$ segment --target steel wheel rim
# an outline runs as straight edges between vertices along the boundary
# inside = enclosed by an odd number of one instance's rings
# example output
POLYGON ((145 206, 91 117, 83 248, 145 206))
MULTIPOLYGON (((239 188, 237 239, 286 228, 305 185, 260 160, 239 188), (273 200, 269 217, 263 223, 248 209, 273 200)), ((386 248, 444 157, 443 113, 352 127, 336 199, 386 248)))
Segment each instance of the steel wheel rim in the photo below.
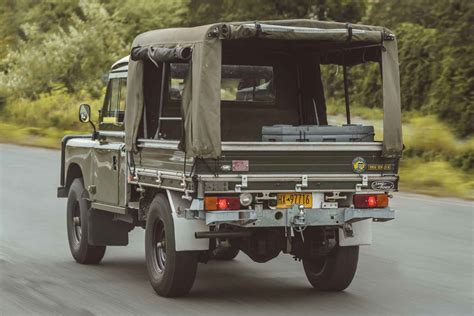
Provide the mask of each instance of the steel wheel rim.
POLYGON ((80 208, 79 201, 75 201, 74 206, 73 204, 72 221, 72 231, 75 244, 79 244, 81 240, 82 236, 82 229, 81 225, 80 208))
POLYGON ((166 266, 166 236, 163 222, 158 220, 154 223, 153 236, 153 242, 152 246, 153 252, 153 265, 156 271, 160 273, 164 273, 166 266))

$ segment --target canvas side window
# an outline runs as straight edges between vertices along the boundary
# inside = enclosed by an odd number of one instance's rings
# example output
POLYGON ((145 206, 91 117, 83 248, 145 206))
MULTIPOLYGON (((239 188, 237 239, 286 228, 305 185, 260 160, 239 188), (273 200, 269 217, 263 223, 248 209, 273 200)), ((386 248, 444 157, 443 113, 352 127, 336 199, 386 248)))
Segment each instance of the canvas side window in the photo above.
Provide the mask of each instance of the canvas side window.
POLYGON ((124 119, 126 96, 126 78, 115 78, 110 80, 108 85, 106 98, 102 110, 102 123, 107 124, 122 124, 124 119))
POLYGON ((273 82, 273 66, 240 65, 222 65, 221 90, 221 101, 252 102, 266 103, 273 104, 275 101, 275 94, 273 82))
MULTIPOLYGON (((273 81, 273 66, 247 65, 230 65, 222 64, 221 83, 221 100, 225 102, 228 101, 258 103, 275 104, 275 91, 273 81)), ((171 73, 169 83, 169 100, 181 100, 184 86, 184 76, 188 69, 188 64, 171 64, 171 73)))
MULTIPOLYGON (((347 74, 349 83, 347 89, 350 113, 350 125, 374 126, 375 134, 375 141, 383 141, 383 103, 382 84, 379 64, 375 62, 366 62, 348 67, 347 74), (367 80, 371 80, 371 84, 367 86, 367 80)), ((328 117, 328 125, 339 126, 348 124, 345 103, 343 66, 332 64, 326 65, 321 65, 321 74, 326 97, 328 117)))

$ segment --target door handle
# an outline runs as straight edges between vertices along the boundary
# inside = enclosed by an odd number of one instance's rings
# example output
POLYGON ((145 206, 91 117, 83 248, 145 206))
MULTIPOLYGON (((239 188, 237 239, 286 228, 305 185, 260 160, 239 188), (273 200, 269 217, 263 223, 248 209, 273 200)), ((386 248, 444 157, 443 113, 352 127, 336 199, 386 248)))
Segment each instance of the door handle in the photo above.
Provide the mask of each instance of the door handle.
POLYGON ((117 170, 117 156, 114 155, 112 158, 113 166, 113 170, 117 170))

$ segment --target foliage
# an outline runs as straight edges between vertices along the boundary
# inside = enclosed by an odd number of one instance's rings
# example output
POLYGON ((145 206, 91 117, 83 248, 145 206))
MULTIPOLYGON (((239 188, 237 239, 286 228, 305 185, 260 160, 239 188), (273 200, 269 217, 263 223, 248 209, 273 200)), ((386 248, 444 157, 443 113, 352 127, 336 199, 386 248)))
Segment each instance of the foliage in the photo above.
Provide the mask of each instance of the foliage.
POLYGON ((30 146, 59 149, 61 144, 61 139, 66 135, 82 133, 86 134, 91 132, 89 130, 65 130, 52 127, 47 128, 31 127, 23 127, 8 123, 4 123, 0 121, 0 142, 5 143, 11 143, 30 146))
POLYGON ((189 5, 190 9, 190 18, 189 20, 191 25, 197 25, 207 23, 213 23, 217 21, 241 21, 281 19, 298 18, 303 18, 308 17, 313 13, 313 9, 311 5, 312 1, 308 0, 284 0, 280 1, 262 0, 258 1, 246 0, 215 0, 207 1, 191 0, 189 5))
POLYGON ((191 0, 189 4, 190 15, 187 21, 192 25, 196 25, 208 23, 213 23, 217 21, 244 21, 261 20, 284 19, 307 18, 315 18, 321 20, 350 21, 355 22, 360 21, 364 14, 365 10, 365 2, 357 0, 341 0, 337 1, 327 0, 281 0, 277 1, 271 0, 210 0, 206 1, 198 0, 191 0))
POLYGON ((474 33, 471 28, 474 21, 474 2, 461 0, 420 0, 416 1, 406 0, 385 0, 383 1, 371 1, 366 15, 363 20, 366 23, 384 25, 393 29, 399 39, 400 70, 402 89, 402 105, 404 109, 421 109, 426 113, 435 113, 441 119, 451 124, 459 136, 467 136, 472 135, 474 131, 474 61, 472 57, 474 53, 474 33))
POLYGON ((439 121, 434 115, 429 116, 416 116, 410 119, 408 124, 405 125, 404 132, 404 142, 406 149, 404 152, 404 157, 417 157, 426 162, 443 160, 449 162, 454 167, 466 172, 474 173, 474 138, 470 138, 462 141, 457 140, 453 132, 446 124, 439 121))
MULTIPOLYGON (((103 84, 101 78, 110 66, 111 60, 117 59, 125 53, 123 41, 115 30, 116 26, 103 6, 97 2, 80 1, 75 9, 68 17, 69 25, 64 27, 42 23, 42 19, 37 21, 27 22, 20 26, 25 39, 19 40, 17 44, 17 48, 10 51, 2 63, 4 73, 0 78, 1 85, 6 87, 12 96, 21 97, 36 98, 42 93, 64 88, 70 93, 84 89, 88 89, 91 93, 98 95, 103 84), (50 29, 54 30, 46 33, 43 32, 50 29)), ((32 16, 37 7, 33 7, 31 12, 32 16)))
POLYGON ((2 120, 22 126, 45 128, 53 127, 62 130, 75 130, 86 129, 89 128, 78 121, 78 106, 80 102, 86 103, 90 104, 94 113, 96 113, 101 104, 100 100, 94 100, 87 92, 81 91, 73 94, 65 93, 61 89, 48 94, 42 94, 35 100, 31 100, 27 98, 16 98, 8 103, 2 112, 2 120))
POLYGON ((190 13, 187 0, 156 0, 152 1, 146 0, 137 0, 133 1, 125 0, 119 0, 104 5, 112 13, 112 18, 117 25, 115 30, 124 40, 128 48, 135 36, 139 34, 154 29, 186 26, 190 23, 187 20, 190 13))
MULTIPOLYGON (((0 0, 5 9, 0 14, 0 70, 4 71, 0 76, 0 108, 5 102, 5 95, 36 98, 41 94, 65 88, 68 93, 85 89, 96 98, 102 86, 100 79, 113 61, 127 53, 130 43, 136 34, 155 28, 198 25, 217 21, 307 18, 365 23, 386 26, 393 29, 398 38, 403 110, 433 113, 453 126, 458 135, 465 137, 474 134, 474 72, 474 33, 471 28, 474 17, 474 2, 461 0, 386 0, 382 1, 356 0, 164 0, 151 1, 143 0, 63 0, 0 0)), ((350 68, 351 102, 356 106, 381 107, 380 73, 377 64, 350 68)), ((336 72, 331 69, 323 72, 328 99, 342 101, 342 71, 336 72)))
POLYGON ((404 110, 420 110, 427 102, 432 84, 436 75, 439 70, 437 61, 438 55, 438 50, 436 46, 437 34, 437 30, 410 23, 401 23, 396 30, 397 36, 401 42, 399 47, 401 99, 404 110))
POLYGON ((454 196, 467 199, 473 199, 474 187, 474 177, 470 174, 466 174, 459 170, 454 168, 448 163, 444 161, 435 161, 427 162, 418 158, 403 159, 399 172, 401 180, 400 185, 400 190, 405 191, 412 191, 420 193, 442 196, 454 196))

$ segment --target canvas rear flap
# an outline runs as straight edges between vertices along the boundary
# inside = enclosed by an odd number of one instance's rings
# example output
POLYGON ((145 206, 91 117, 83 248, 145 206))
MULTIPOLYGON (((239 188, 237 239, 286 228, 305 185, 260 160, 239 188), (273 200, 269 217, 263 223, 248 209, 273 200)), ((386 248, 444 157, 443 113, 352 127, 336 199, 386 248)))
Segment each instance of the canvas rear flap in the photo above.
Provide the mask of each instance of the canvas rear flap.
POLYGON ((391 41, 386 41, 383 43, 384 47, 382 54, 382 62, 383 108, 384 112, 383 123, 383 131, 384 135, 383 142, 383 157, 400 157, 403 149, 401 117, 401 107, 399 69, 397 43, 395 39, 391 41))
POLYGON ((221 68, 221 41, 217 39, 213 39, 204 42, 196 43, 193 50, 190 71, 185 81, 185 87, 183 93, 182 107, 184 122, 184 139, 181 140, 180 147, 188 156, 207 158, 216 158, 220 156, 221 152, 220 100, 221 68))

